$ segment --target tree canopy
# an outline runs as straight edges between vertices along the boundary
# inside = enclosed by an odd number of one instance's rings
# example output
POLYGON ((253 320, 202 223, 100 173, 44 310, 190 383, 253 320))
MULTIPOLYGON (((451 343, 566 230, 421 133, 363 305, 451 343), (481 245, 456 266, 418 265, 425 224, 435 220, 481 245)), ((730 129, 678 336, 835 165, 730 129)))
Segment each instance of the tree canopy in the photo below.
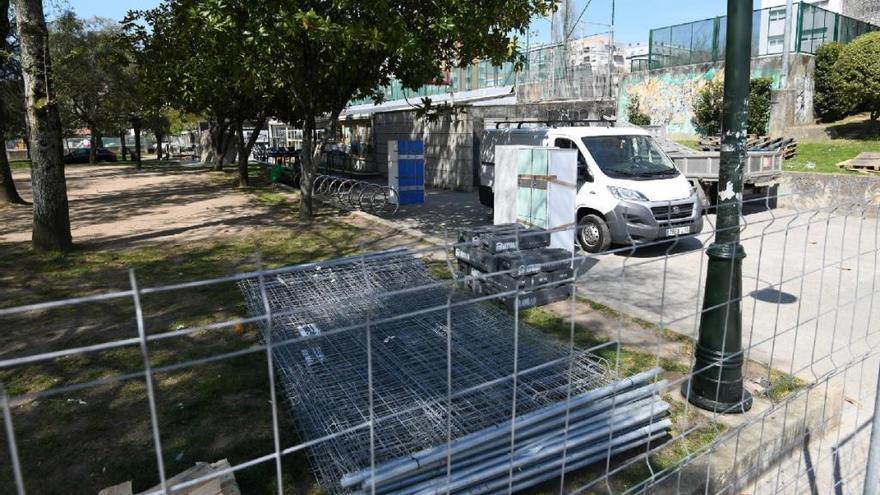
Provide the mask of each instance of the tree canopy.
POLYGON ((57 94, 60 106, 62 122, 68 130, 87 127, 92 137, 92 162, 95 148, 100 146, 100 137, 102 132, 119 129, 137 88, 133 85, 126 58, 119 41, 121 34, 120 25, 114 21, 98 18, 87 20, 79 19, 73 12, 69 11, 60 15, 51 25, 50 51, 54 64, 53 70, 56 75, 57 94))
POLYGON ((880 116, 880 32, 872 32, 861 36, 844 46, 838 58, 833 67, 833 82, 837 87, 835 93, 840 99, 839 105, 857 112, 869 112, 872 121, 876 121, 880 116))
POLYGON ((332 123, 350 100, 367 96, 379 102, 383 97, 379 88, 396 79, 411 90, 440 77, 445 68, 468 65, 478 58, 499 64, 518 60, 517 35, 524 33, 532 17, 549 13, 555 5, 555 0, 448 0, 429 2, 374 0, 269 0, 258 2, 239 0, 166 0, 158 8, 132 14, 127 27, 140 35, 144 63, 155 74, 173 65, 176 76, 168 87, 184 111, 204 114, 220 127, 225 122, 235 125, 269 114, 293 124, 301 124, 304 131, 301 217, 311 218, 311 184, 319 147, 315 142, 317 119, 326 116, 332 123))

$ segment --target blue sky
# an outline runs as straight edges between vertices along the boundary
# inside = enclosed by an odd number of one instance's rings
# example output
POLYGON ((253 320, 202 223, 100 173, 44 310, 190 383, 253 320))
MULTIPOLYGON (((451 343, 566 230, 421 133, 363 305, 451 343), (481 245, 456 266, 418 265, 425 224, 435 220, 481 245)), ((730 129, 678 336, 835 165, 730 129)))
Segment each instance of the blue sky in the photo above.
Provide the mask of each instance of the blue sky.
MULTIPOLYGON (((726 0, 614 0, 616 4, 616 22, 615 31, 616 39, 623 42, 647 41, 649 29, 721 15, 726 12, 726 0)), ((81 17, 89 17, 98 16, 121 20, 128 10, 149 8, 158 4, 159 0, 60 0, 55 9, 60 5, 72 8, 81 17)), ((574 10, 575 19, 580 15, 588 1, 590 6, 585 10, 577 31, 578 34, 594 34, 607 31, 606 27, 586 23, 610 23, 612 0, 576 0, 574 10)), ((533 24, 532 31, 533 41, 547 41, 549 34, 549 22, 545 20, 536 20, 533 24)), ((757 9, 760 3, 756 0, 755 4, 757 9)))

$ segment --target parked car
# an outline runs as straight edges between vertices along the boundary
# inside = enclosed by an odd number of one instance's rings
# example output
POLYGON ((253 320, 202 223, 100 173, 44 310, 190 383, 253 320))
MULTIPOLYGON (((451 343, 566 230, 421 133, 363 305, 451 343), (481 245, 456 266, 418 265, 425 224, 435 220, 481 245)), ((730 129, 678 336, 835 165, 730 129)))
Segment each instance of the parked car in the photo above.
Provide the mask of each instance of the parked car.
MULTIPOLYGON (((64 155, 64 163, 71 164, 89 163, 90 149, 88 148, 78 148, 64 155)), ((105 148, 100 148, 96 150, 96 162, 116 162, 117 158, 115 153, 105 148)))

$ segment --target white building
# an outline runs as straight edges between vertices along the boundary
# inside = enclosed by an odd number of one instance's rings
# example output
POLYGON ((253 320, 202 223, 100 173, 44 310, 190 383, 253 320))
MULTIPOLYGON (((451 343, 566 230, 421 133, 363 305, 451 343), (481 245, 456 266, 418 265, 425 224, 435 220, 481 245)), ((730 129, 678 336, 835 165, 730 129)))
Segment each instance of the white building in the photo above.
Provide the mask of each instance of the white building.
POLYGON ((610 67, 616 72, 622 72, 626 69, 625 51, 617 45, 612 49, 609 37, 605 35, 597 35, 569 41, 568 48, 568 65, 576 67, 589 65, 594 73, 607 73, 610 67), (613 55, 613 63, 608 63, 613 55))
MULTIPOLYGON (((769 55, 783 53, 786 9, 786 0, 762 0, 761 5, 760 30, 758 55, 769 55)), ((833 21, 829 20, 827 24, 822 21, 810 18, 809 25, 803 27, 802 38, 812 49, 820 44, 833 39, 833 21)), ((839 14, 843 12, 844 0, 804 0, 803 3, 807 3, 828 11, 839 14)), ((790 50, 794 51, 798 45, 795 38, 797 18, 798 1, 793 1, 793 15, 790 21, 792 36, 790 42, 790 50)))
POLYGON ((627 72, 647 69, 650 51, 650 45, 646 42, 637 42, 635 43, 629 43, 624 46, 623 50, 625 61, 625 69, 627 72))

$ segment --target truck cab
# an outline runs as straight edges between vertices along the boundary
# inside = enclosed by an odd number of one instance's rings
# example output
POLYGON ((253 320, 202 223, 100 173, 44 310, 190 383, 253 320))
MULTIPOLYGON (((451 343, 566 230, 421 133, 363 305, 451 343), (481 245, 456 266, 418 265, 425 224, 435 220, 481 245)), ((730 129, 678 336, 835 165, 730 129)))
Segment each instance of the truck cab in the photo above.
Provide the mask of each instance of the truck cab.
POLYGON ((480 145, 480 202, 487 207, 493 207, 494 155, 496 145, 523 145, 578 149, 577 167, 578 187, 576 203, 578 225, 576 238, 583 250, 593 253, 605 251, 613 244, 640 244, 699 233, 703 225, 703 205, 697 190, 656 143, 648 132, 639 128, 617 127, 542 127, 526 128, 489 129, 482 133, 480 145))

